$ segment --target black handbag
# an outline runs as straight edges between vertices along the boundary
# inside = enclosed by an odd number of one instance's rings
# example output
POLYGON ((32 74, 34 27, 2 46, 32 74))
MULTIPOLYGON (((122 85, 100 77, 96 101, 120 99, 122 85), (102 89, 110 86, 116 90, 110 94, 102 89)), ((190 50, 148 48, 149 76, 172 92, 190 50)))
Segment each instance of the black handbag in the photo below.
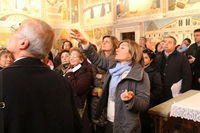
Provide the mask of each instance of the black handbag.
POLYGON ((3 81, 3 73, 4 72, 0 71, 0 133, 4 133, 4 118, 3 113, 5 106, 5 102, 3 102, 3 83, 2 85, 3 81))

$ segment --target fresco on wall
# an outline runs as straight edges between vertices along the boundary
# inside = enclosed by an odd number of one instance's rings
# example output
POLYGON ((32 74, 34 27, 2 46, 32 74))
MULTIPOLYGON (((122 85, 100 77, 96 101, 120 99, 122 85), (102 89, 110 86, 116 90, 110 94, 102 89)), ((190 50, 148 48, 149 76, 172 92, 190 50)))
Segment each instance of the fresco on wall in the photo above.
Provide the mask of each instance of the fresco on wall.
POLYGON ((0 46, 6 46, 8 42, 10 35, 10 27, 14 27, 18 25, 24 20, 33 16, 36 17, 40 17, 41 15, 41 1, 39 0, 0 0, 0 30, 0 46))
POLYGON ((98 0, 84 0, 84 6, 85 6, 98 3, 100 1, 98 0))
POLYGON ((40 0, 0 0, 0 21, 5 22, 7 25, 8 21, 10 23, 15 22, 19 22, 27 18, 28 17, 34 16, 35 17, 40 17, 41 15, 41 5, 40 0))
POLYGON ((144 22, 144 25, 145 35, 151 43, 153 45, 154 45, 158 42, 160 42, 163 38, 164 37, 169 35, 174 36, 177 40, 178 44, 181 43, 184 38, 189 38, 192 40, 194 40, 193 35, 193 31, 198 28, 200 27, 200 15, 195 15, 197 16, 192 16, 175 18, 161 19, 163 20, 148 21, 144 22))
POLYGON ((20 12, 32 15, 38 15, 38 14, 40 11, 40 7, 41 1, 39 0, 0 0, 0 11, 1 13, 8 12, 17 11, 15 12, 20 12))
POLYGON ((47 0, 48 6, 47 5, 47 10, 48 18, 52 20, 55 23, 60 20, 64 20, 64 22, 77 23, 79 22, 79 11, 78 0, 47 0))
POLYGON ((62 42, 66 40, 70 40, 71 42, 70 34, 70 30, 68 29, 54 29, 55 36, 54 39, 54 43, 53 48, 58 50, 61 49, 62 42))
POLYGON ((111 2, 111 0, 83 0, 84 4, 84 9, 88 7, 95 6, 93 5, 101 4, 109 2, 111 2))
POLYGON ((48 2, 47 6, 48 12, 46 13, 54 14, 58 16, 63 20, 69 20, 70 18, 70 10, 69 5, 70 7, 69 2, 71 1, 67 0, 47 0, 47 4, 48 2))
POLYGON ((117 0, 117 17, 119 18, 130 17, 134 16, 145 15, 153 13, 156 13, 160 11, 161 10, 160 7, 160 0, 117 0))
POLYGON ((0 45, 5 45, 8 39, 9 38, 7 38, 10 33, 10 27, 12 27, 18 25, 24 20, 29 18, 33 16, 36 17, 40 17, 41 13, 40 0, 0 0, 0 27, 2 27, 0 33, 1 37, 0 39, 1 43, 0 45))
POLYGON ((170 11, 183 9, 190 8, 199 8, 200 6, 200 0, 168 0, 168 10, 170 11))
POLYGON ((111 20, 112 18, 111 7, 111 3, 102 3, 104 4, 99 4, 85 9, 84 11, 84 15, 83 20, 84 18, 84 23, 86 23, 97 22, 101 21, 102 18, 105 18, 107 20, 111 20))
POLYGON ((37 17, 39 17, 41 14, 40 0, 0 0, 0 21, 1 21, 6 24, 14 22, 14 23, 16 22, 18 23, 22 21, 28 17, 32 16, 37 17))
POLYGON ((79 20, 79 14, 78 10, 79 12, 78 0, 72 0, 71 3, 71 22, 73 23, 77 23, 79 20))
MULTIPOLYGON (((86 29, 83 31, 80 29, 79 29, 86 37, 87 38, 99 48, 99 46, 103 37, 103 36, 107 35, 111 35, 112 33, 112 28, 110 27, 98 27, 100 28, 86 29)), ((70 37, 70 29, 54 29, 55 36, 54 38, 54 42, 52 52, 56 55, 61 48, 62 43, 66 40, 67 40, 71 41, 74 46, 77 46, 78 44, 78 42, 70 37)))
POLYGON ((92 41, 93 43, 94 37, 94 33, 93 29, 87 29, 83 31, 86 33, 84 34, 88 34, 87 35, 91 42, 92 41))
POLYGON ((112 35, 112 28, 110 27, 98 27, 100 28, 86 29, 84 31, 86 35, 87 33, 87 37, 88 36, 90 41, 93 43, 99 48, 102 40, 103 36, 108 35, 112 35))
POLYGON ((9 40, 11 34, 9 33, 0 33, 0 47, 6 47, 7 44, 9 40))

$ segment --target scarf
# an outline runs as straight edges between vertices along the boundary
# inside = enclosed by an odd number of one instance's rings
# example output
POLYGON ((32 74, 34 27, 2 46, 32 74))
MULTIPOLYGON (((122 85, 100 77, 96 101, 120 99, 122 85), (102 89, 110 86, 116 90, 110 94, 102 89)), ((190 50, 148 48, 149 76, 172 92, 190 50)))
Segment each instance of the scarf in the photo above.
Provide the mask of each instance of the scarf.
POLYGON ((188 48, 184 43, 181 48, 177 50, 177 51, 181 53, 186 51, 188 48))
POLYGON ((115 68, 109 69, 109 73, 111 74, 111 79, 109 85, 109 99, 114 101, 115 97, 115 94, 116 88, 118 84, 122 79, 122 74, 127 71, 129 72, 131 70, 131 66, 129 66, 130 62, 124 64, 118 63, 117 63, 115 68))

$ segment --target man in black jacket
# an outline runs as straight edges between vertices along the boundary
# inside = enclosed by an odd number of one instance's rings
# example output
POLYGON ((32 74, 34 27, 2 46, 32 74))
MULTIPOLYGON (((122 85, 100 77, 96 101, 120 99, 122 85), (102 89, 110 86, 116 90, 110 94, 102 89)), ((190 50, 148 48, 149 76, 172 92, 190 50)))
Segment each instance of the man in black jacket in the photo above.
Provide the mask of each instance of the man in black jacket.
POLYGON ((41 62, 41 59, 48 55, 52 47, 52 43, 54 35, 53 31, 50 26, 46 23, 40 20, 36 19, 27 19, 21 23, 20 27, 13 32, 7 48, 13 53, 16 60, 12 65, 2 71, 3 73, 3 96, 5 104, 4 113, 4 121, 5 133, 73 133, 80 132, 79 116, 76 109, 73 101, 73 97, 71 88, 66 80, 55 72, 50 70, 45 64, 41 62))
POLYGON ((186 57, 186 56, 183 55, 175 50, 176 44, 176 40, 174 37, 171 36, 164 38, 164 51, 160 54, 157 56, 157 60, 159 71, 160 71, 163 84, 163 91, 162 96, 163 101, 170 100, 168 99, 172 98, 172 93, 171 89, 172 85, 178 82, 180 83, 182 79, 182 82, 180 92, 181 93, 182 93, 190 89, 191 89, 191 71, 189 63, 186 57))
POLYGON ((192 89, 195 89, 200 90, 200 83, 199 74, 198 74, 200 70, 199 71, 200 67, 200 64, 199 66, 200 62, 200 29, 196 29, 194 32, 195 43, 191 45, 187 51, 186 52, 189 61, 191 66, 193 79, 192 85, 192 89))

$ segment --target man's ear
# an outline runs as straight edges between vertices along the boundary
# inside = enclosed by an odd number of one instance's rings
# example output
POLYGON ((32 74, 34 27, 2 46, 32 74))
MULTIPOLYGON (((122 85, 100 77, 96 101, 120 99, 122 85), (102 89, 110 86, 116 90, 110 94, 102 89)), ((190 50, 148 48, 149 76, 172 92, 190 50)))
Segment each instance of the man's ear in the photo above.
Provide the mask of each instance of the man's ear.
POLYGON ((25 38, 24 38, 21 43, 19 47, 21 49, 19 50, 24 50, 28 48, 30 44, 29 40, 25 38))

